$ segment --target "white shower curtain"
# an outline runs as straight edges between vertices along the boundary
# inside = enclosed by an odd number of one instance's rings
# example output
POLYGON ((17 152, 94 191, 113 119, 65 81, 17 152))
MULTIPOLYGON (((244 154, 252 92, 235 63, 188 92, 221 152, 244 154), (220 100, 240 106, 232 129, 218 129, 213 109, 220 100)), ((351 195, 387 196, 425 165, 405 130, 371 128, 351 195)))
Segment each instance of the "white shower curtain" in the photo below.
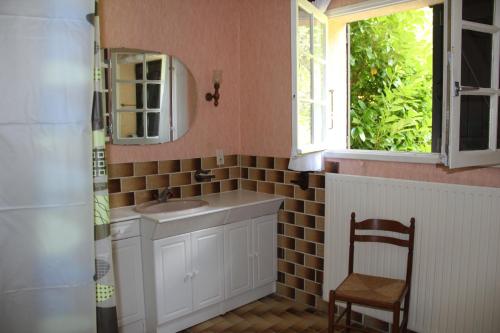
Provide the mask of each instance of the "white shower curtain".
POLYGON ((92 27, 84 18, 93 11, 93 2, 88 0, 0 0, 0 249, 0 332, 18 333, 46 333, 95 332, 95 305, 93 241, 91 139, 90 117, 92 85, 89 75, 92 71, 92 27))

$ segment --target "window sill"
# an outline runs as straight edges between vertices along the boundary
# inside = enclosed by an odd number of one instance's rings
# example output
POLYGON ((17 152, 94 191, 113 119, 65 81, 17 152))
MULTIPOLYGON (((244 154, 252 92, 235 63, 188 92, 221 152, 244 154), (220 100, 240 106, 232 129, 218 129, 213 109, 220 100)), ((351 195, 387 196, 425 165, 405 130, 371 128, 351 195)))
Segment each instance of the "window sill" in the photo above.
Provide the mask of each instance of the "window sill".
POLYGON ((325 151, 324 156, 326 158, 334 158, 355 159, 366 160, 383 161, 394 162, 411 163, 434 164, 442 164, 441 158, 439 153, 425 153, 403 152, 372 151, 366 150, 354 150, 343 149, 339 150, 329 150, 325 151))

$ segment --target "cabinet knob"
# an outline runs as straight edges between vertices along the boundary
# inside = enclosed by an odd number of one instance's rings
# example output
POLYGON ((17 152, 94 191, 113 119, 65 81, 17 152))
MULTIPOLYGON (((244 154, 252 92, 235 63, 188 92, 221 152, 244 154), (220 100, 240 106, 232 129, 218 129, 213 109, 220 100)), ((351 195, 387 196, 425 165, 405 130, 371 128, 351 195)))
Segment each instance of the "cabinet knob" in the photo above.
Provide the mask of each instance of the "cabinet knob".
POLYGON ((185 282, 193 277, 193 273, 189 272, 191 273, 186 273, 185 278, 184 276, 184 280, 185 282))

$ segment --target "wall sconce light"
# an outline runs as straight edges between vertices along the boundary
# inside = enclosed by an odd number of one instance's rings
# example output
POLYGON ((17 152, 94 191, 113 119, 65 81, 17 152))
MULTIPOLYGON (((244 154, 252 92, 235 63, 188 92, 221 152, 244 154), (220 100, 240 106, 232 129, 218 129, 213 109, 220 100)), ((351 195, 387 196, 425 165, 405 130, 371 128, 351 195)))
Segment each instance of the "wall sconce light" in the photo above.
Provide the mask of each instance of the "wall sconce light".
POLYGON ((216 107, 218 106, 218 102, 220 97, 219 90, 222 78, 222 70, 214 70, 213 75, 213 77, 214 93, 207 93, 205 97, 207 101, 214 101, 214 106, 216 107))

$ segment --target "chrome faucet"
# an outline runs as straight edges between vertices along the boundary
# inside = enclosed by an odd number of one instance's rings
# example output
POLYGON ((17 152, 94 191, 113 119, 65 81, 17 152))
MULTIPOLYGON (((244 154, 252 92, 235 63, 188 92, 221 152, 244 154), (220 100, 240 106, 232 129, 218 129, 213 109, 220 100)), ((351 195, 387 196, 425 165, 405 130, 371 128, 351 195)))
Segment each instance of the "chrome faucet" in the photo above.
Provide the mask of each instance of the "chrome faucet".
POLYGON ((174 193, 170 187, 166 187, 162 192, 161 191, 158 197, 158 202, 166 202, 175 195, 174 194, 174 193))

